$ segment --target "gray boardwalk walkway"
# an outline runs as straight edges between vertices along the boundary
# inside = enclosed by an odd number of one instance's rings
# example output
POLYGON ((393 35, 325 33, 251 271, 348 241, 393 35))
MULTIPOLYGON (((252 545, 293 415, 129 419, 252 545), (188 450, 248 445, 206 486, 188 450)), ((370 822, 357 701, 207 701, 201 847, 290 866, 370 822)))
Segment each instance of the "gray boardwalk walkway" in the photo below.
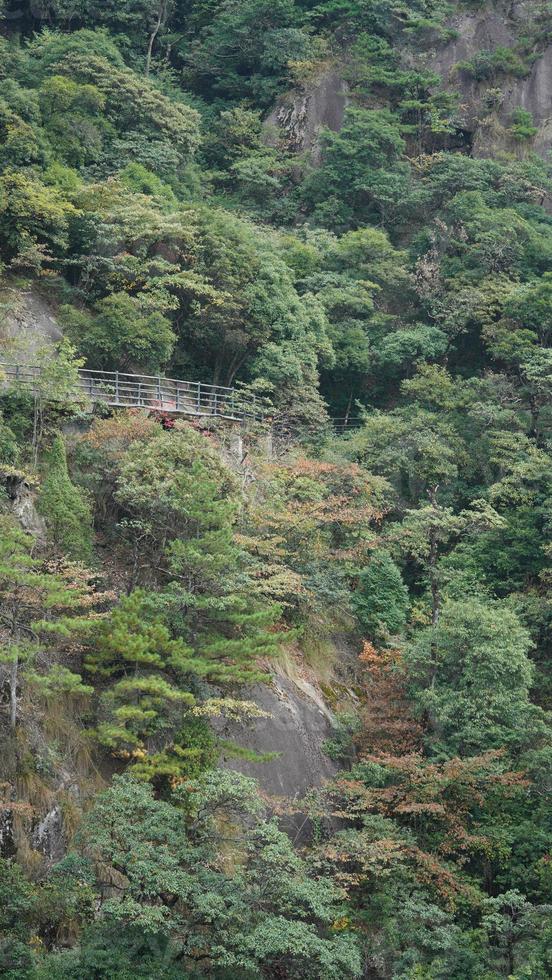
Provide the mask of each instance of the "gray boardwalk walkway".
MULTIPOLYGON (((116 371, 110 372, 83 368, 78 371, 78 378, 73 390, 75 401, 94 404, 101 403, 114 407, 129 408, 143 408, 153 411, 196 418, 218 418, 240 423, 267 420, 261 406, 252 395, 246 395, 235 388, 156 376, 141 375, 116 371)), ((15 386, 37 391, 41 390, 42 369, 35 365, 0 361, 0 389, 15 386)), ((349 417, 329 419, 336 435, 343 435, 362 425, 362 418, 349 417)), ((285 435, 286 425, 277 423, 272 427, 276 436, 279 430, 285 435)))
MULTIPOLYGON (((106 404, 113 407, 140 408, 195 417, 218 417, 233 421, 254 420, 262 416, 253 396, 244 395, 234 388, 162 377, 85 369, 80 369, 74 391, 74 399, 106 404)), ((3 384, 10 386, 17 385, 27 388, 40 390, 41 367, 25 364, 17 364, 0 361, 0 377, 3 376, 3 384)))

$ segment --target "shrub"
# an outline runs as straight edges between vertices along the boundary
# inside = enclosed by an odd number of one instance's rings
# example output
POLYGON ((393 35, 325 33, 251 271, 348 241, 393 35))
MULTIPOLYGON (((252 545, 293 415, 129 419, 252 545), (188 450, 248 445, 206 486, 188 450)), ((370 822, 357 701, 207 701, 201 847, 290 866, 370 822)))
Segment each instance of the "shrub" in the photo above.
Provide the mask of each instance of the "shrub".
POLYGON ((45 470, 46 474, 38 504, 38 508, 45 519, 53 545, 71 558, 86 563, 92 559, 92 520, 90 506, 83 491, 72 483, 68 471, 65 444, 59 433, 55 438, 45 460, 45 470))

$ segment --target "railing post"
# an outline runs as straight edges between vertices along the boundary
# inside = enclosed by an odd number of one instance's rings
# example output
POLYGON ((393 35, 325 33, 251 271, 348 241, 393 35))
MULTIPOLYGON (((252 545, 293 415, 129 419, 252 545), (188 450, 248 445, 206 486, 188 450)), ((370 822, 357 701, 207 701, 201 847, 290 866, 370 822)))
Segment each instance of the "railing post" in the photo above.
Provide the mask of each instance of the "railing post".
POLYGON ((197 414, 200 415, 201 413, 201 383, 197 381, 197 414))
POLYGON ((119 373, 117 370, 115 373, 115 400, 116 404, 119 404, 119 373))
POLYGON ((159 375, 157 378, 157 390, 158 400, 160 404, 159 407, 162 407, 163 403, 161 389, 161 380, 159 375))
POLYGON ((179 410, 179 396, 180 388, 178 380, 176 383, 175 408, 178 413, 179 410))

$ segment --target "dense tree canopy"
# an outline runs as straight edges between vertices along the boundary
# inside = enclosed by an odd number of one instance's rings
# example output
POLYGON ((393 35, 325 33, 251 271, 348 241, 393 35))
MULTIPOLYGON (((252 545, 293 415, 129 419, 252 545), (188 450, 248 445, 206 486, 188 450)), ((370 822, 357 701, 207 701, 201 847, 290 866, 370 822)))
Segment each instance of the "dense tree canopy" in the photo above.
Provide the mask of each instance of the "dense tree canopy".
POLYGON ((0 739, 0 974, 11 980, 202 980, 546 980, 552 973, 551 779, 552 221, 548 132, 516 98, 552 41, 549 4, 409 0, 6 0, 0 4, 0 361, 33 361, 41 370, 31 386, 0 381, 0 739), (334 722, 325 746, 336 776, 301 800, 277 800, 231 768, 235 758, 260 767, 275 755, 243 748, 245 726, 266 716, 259 691, 277 669, 334 722), (114 411, 73 395, 81 366, 235 385, 237 398, 255 395, 263 420, 249 420, 240 432, 211 420, 175 419, 158 410, 114 411), (504 38, 441 73, 466 15, 479 36, 504 38), (344 117, 312 134, 311 120, 335 82, 344 117), (65 340, 43 346, 34 321, 52 310, 65 340))

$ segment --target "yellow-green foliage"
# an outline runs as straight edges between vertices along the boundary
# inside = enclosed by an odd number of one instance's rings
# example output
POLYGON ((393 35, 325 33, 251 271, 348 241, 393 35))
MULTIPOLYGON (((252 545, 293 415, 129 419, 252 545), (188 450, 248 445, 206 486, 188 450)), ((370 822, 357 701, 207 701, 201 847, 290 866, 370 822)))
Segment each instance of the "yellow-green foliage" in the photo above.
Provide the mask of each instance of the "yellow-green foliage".
POLYGON ((90 507, 83 491, 72 483, 68 471, 65 446, 62 436, 57 434, 43 464, 45 475, 38 504, 40 512, 45 518, 50 537, 54 546, 72 559, 88 563, 92 558, 92 519, 90 507))

